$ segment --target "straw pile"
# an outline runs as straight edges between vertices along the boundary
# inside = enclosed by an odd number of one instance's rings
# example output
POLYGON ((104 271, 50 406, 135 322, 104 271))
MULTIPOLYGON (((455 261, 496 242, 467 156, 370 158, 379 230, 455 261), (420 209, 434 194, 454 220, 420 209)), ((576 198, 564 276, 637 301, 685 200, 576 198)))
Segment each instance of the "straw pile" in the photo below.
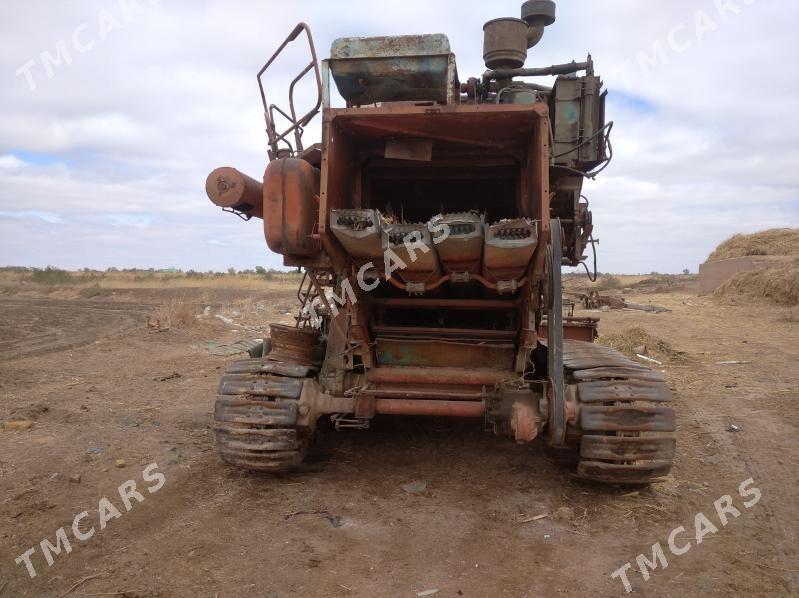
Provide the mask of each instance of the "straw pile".
POLYGON ((783 228, 781 229, 772 229, 752 234, 737 234, 723 242, 712 252, 707 261, 710 262, 739 257, 772 255, 781 256, 799 256, 799 228, 783 228))
POLYGON ((708 259, 708 262, 737 257, 750 256, 777 256, 782 257, 764 269, 753 271, 740 272, 714 291, 717 297, 763 300, 790 307, 799 306, 799 229, 782 228, 764 231, 748 235, 738 234, 720 244, 708 259))
POLYGON ((641 327, 632 327, 616 333, 605 335, 601 335, 597 342, 615 349, 633 358, 643 348, 643 354, 650 356, 660 361, 681 361, 685 360, 685 354, 674 349, 668 341, 651 334, 641 327))
POLYGON ((799 306, 799 258, 776 266, 754 271, 740 272, 726 282, 715 291, 715 295, 721 297, 740 297, 761 300, 766 300, 781 305, 792 307, 799 306))

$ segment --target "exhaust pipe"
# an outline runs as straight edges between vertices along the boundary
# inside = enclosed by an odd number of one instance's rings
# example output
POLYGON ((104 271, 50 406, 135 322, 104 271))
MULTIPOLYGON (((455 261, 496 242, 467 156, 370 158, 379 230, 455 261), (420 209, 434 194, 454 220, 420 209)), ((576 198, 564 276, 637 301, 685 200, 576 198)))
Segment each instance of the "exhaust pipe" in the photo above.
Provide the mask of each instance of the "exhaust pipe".
POLYGON ((554 1, 550 0, 528 0, 522 5, 521 18, 528 24, 527 39, 527 48, 530 49, 539 43, 543 36, 545 27, 554 23, 556 18, 556 5, 554 1))

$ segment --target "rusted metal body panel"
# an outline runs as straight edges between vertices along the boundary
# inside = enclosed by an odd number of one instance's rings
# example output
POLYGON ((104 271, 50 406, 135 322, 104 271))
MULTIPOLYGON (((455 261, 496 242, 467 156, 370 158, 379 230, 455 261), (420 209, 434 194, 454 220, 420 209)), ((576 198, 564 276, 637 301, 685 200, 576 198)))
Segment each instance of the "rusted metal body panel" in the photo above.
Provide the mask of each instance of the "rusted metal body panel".
POLYGON ((319 171, 304 160, 293 158, 282 158, 269 163, 264 176, 264 194, 263 203, 265 212, 264 225, 264 233, 269 247, 272 251, 289 256, 309 257, 319 254, 321 250, 320 242, 313 237, 318 217, 318 205, 316 199, 319 192, 319 171))
POLYGON ((402 337, 422 339, 427 338, 440 338, 444 339, 451 338, 477 342, 490 341, 515 341, 518 331, 511 330, 476 329, 460 328, 438 328, 415 326, 388 326, 374 323, 372 330, 377 336, 394 337, 402 337))
MULTIPOLYGON (((433 106, 399 103, 367 108, 330 109, 325 111, 323 119, 323 161, 319 205, 320 215, 319 234, 333 244, 339 243, 328 231, 331 210, 371 208, 368 188, 354 182, 364 180, 364 166, 381 154, 386 139, 397 136, 430 139, 435 143, 429 174, 437 172, 453 177, 470 177, 492 163, 515 165, 518 181, 518 191, 511 207, 512 213, 536 221, 539 242, 547 242, 549 226, 549 194, 548 175, 549 111, 545 105, 440 105, 433 106), (459 164, 457 172, 452 170, 452 164, 459 164)), ((535 259, 537 269, 543 271, 543 258, 535 259)), ((426 177, 428 173, 422 172, 413 176, 426 177)), ((345 264, 335 264, 339 268, 346 268, 345 264)))
POLYGON ((479 344, 438 340, 416 340, 404 338, 376 337, 377 364, 391 366, 448 367, 463 368, 484 366, 511 371, 516 350, 515 345, 511 343, 483 343, 479 344))
POLYGON ((412 384, 427 383, 437 385, 444 385, 455 384, 480 387, 484 386, 492 388, 496 385, 512 376, 501 370, 486 367, 474 369, 469 369, 450 367, 423 368, 419 367, 379 367, 371 370, 367 375, 367 380, 374 383, 397 384, 412 384))
MULTIPOLYGON (((599 318, 585 317, 572 317, 564 317, 563 322, 563 336, 565 340, 575 340, 589 342, 595 341, 598 335, 597 331, 599 318)), ((538 333, 540 337, 547 337, 547 322, 544 318, 539 326, 538 333)))
POLYGON ((292 364, 309 365, 313 363, 314 353, 318 345, 320 335, 319 331, 307 328, 300 329, 290 326, 274 323, 269 325, 272 344, 272 348, 268 358, 274 361, 291 363, 292 364))
POLYGON ((554 160, 556 164, 580 170, 587 171, 604 161, 607 157, 605 153, 604 123, 605 95, 600 92, 602 84, 599 78, 591 74, 580 78, 558 78, 554 88, 554 142, 553 146, 554 160))

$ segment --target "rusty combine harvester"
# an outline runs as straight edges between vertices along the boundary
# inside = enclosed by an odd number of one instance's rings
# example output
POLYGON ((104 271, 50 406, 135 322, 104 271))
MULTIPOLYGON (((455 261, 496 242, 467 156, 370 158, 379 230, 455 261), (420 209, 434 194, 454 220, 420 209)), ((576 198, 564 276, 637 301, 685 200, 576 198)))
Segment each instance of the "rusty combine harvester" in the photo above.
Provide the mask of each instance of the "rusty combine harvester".
POLYGON ((608 483, 648 483, 667 475, 673 460, 675 420, 663 375, 595 343, 593 325, 584 319, 563 323, 560 267, 581 265, 592 238, 591 212, 581 193, 584 178, 593 178, 611 159, 604 91, 591 59, 543 68, 524 68, 528 52, 555 20, 554 1, 530 0, 523 4, 521 18, 500 18, 484 24, 485 74, 462 83, 445 34, 337 39, 328 60, 318 61, 309 27, 300 23, 258 74, 266 120, 270 160, 261 183, 231 168, 217 169, 208 176, 207 193, 215 204, 246 219, 262 218, 268 248, 284 256, 284 265, 304 269, 296 326, 273 325, 262 357, 234 362, 221 379, 214 412, 216 445, 223 460, 246 469, 279 472, 296 469, 319 448, 322 434, 345 428, 366 429, 376 414, 476 418, 490 431, 526 444, 539 438, 555 451, 574 458, 578 477, 608 483), (288 109, 269 103, 261 77, 290 42, 307 43, 310 59, 290 85, 288 109), (315 78, 318 95, 308 114, 295 113, 295 88, 305 76, 315 78), (322 143, 305 146, 302 133, 321 110, 322 143), (331 108, 331 79, 347 106, 331 108), (529 81, 540 76, 556 76, 553 88, 529 81))

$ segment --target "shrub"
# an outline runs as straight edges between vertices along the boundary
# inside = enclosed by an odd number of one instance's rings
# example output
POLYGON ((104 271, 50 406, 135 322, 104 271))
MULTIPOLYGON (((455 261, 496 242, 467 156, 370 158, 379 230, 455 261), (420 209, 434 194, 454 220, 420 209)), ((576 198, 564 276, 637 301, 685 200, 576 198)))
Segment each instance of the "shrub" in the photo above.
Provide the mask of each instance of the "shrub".
POLYGON ((179 297, 164 302, 153 309, 151 313, 147 316, 147 325, 160 331, 165 331, 171 328, 176 328, 189 327, 197 323, 197 319, 198 311, 196 306, 186 301, 185 297, 179 297))
POLYGON ((597 281, 594 285, 593 288, 598 291, 619 289, 623 287, 622 281, 617 277, 613 275, 603 275, 600 277, 598 277, 597 281))
POLYGON ((32 281, 42 284, 54 285, 55 284, 65 284, 70 282, 71 278, 69 272, 52 266, 48 266, 43 269, 33 269, 32 276, 32 281))

